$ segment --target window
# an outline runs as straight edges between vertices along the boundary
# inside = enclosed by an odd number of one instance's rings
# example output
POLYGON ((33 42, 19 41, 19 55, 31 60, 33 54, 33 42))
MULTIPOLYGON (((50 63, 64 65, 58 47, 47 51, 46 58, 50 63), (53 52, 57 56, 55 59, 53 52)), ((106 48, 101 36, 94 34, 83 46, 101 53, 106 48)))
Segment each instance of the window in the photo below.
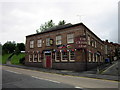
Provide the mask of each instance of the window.
POLYGON ((37 40, 37 47, 42 47, 42 40, 40 39, 41 40, 37 40))
POLYGON ((42 56, 39 52, 38 57, 38 62, 41 62, 42 60, 42 56))
POLYGON ((91 53, 89 51, 89 62, 91 62, 91 53))
POLYGON ((93 55, 93 62, 95 62, 94 52, 93 55))
POLYGON ((29 62, 32 62, 32 54, 30 54, 29 57, 29 62))
POLYGON ((30 41, 30 48, 34 48, 34 41, 30 41))
POLYGON ((90 45, 90 36, 88 36, 88 45, 90 45))
POLYGON ((68 61, 68 52, 66 51, 67 52, 62 52, 62 57, 61 61, 68 61))
POLYGON ((74 51, 70 51, 69 54, 69 60, 71 61, 75 61, 75 52, 74 51))
POLYGON ((92 38, 92 45, 94 48, 94 42, 92 38))
POLYGON ((55 61, 58 62, 60 61, 61 57, 61 52, 56 52, 55 55, 55 61))
POLYGON ((96 47, 96 40, 95 42, 95 49, 96 47))
POLYGON ((62 44, 61 37, 62 36, 56 36, 56 45, 58 45, 62 44))
POLYGON ((96 62, 98 62, 98 57, 96 53, 96 62))
POLYGON ((37 62, 38 55, 37 54, 33 54, 33 62, 37 62))
POLYGON ((67 34, 67 43, 74 43, 74 34, 67 34))
POLYGON ((101 44, 101 48, 102 50, 102 46, 101 44))
POLYGON ((46 46, 50 46, 50 38, 46 38, 46 46))

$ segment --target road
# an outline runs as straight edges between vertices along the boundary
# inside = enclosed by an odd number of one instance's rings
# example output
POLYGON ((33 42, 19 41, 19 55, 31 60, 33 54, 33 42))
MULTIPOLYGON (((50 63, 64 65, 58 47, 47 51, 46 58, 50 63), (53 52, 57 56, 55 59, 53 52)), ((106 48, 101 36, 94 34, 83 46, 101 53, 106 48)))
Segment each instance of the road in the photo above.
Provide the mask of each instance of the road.
MULTIPOLYGON (((47 73, 38 71, 31 70, 18 68, 6 66, 4 66, 2 67, 3 73, 2 72, 3 76, 3 81, 2 79, 3 83, 3 87, 8 87, 25 88, 89 88, 91 90, 93 88, 118 88, 118 82, 116 81, 105 80, 89 78, 79 77, 64 75, 55 74, 51 73, 47 73)), ((114 90, 116 89, 111 89, 114 90)))

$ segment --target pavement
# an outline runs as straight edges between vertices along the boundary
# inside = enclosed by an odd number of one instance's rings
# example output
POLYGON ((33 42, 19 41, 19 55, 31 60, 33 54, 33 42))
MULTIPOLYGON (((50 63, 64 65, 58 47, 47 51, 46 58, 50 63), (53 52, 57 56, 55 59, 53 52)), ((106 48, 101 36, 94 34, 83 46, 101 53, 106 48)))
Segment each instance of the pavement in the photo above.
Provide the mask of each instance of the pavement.
POLYGON ((95 73, 94 75, 92 71, 80 72, 71 71, 65 70, 61 70, 49 69, 43 68, 31 67, 19 65, 14 65, 6 64, 2 64, 6 66, 7 66, 20 68, 33 70, 42 72, 53 73, 63 75, 76 76, 80 77, 93 78, 107 80, 119 81, 118 77, 120 76, 116 75, 109 75, 101 74, 97 74, 95 73))

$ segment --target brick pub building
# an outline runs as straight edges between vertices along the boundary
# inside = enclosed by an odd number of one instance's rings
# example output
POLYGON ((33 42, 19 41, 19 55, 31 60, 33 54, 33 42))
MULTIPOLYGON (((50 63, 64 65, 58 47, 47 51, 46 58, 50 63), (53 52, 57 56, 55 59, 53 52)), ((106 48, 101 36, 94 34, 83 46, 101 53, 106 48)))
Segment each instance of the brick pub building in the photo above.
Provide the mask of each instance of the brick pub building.
POLYGON ((63 69, 69 70, 82 71, 90 69, 96 67, 97 65, 102 63, 104 58, 104 45, 103 41, 99 38, 88 28, 82 23, 74 24, 75 25, 70 24, 62 25, 51 28, 43 32, 26 36, 26 51, 25 64, 29 66, 42 67, 46 68, 63 69))

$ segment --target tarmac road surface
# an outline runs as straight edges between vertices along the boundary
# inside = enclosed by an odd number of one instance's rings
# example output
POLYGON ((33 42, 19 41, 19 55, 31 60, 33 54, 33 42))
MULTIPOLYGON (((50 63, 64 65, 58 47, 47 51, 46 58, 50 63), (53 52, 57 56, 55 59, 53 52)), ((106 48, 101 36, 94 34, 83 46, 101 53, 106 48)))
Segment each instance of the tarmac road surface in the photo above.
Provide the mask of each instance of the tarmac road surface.
POLYGON ((3 83, 3 87, 11 87, 11 85, 12 84, 13 86, 12 87, 21 88, 81 88, 79 89, 85 88, 89 88, 91 90, 93 88, 107 88, 104 90, 118 90, 118 83, 117 81, 105 80, 89 78, 81 77, 77 77, 73 76, 63 75, 48 73, 32 70, 24 69, 13 67, 6 66, 2 66, 3 74, 2 72, 3 78, 2 76, 3 80, 2 79, 3 83), (113 89, 110 89, 111 88, 113 89))

